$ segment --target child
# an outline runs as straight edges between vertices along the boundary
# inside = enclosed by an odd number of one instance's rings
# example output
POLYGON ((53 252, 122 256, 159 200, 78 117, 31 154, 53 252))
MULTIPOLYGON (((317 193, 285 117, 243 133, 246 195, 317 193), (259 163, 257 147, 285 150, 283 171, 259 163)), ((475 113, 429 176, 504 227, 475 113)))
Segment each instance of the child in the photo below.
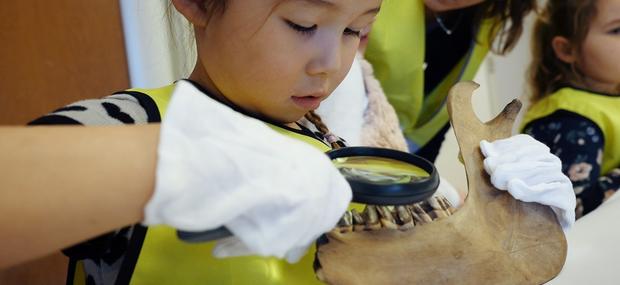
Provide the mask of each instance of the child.
MULTIPOLYGON (((329 149, 322 139, 295 122, 314 109, 335 89, 347 73, 358 47, 360 31, 372 22, 381 5, 381 0, 347 1, 286 1, 242 0, 226 1, 174 0, 171 4, 194 25, 198 58, 189 80, 195 88, 240 112, 270 123, 278 131, 308 142, 325 151, 329 149)), ((160 226, 132 226, 65 250, 72 260, 69 280, 77 283, 116 284, 132 283, 145 284, 180 284, 195 283, 218 284, 232 282, 236 284, 317 284, 312 265, 314 255, 310 252, 297 265, 281 260, 256 256, 238 257, 220 260, 212 256, 215 248, 218 255, 233 255, 243 251, 238 244, 221 249, 213 243, 189 244, 177 239, 175 228, 160 226)), ((72 120, 86 124, 110 124, 113 120, 127 123, 143 121, 157 121, 156 117, 165 111, 167 116, 173 116, 172 109, 164 110, 173 88, 169 86, 153 90, 129 90, 104 99, 79 102, 33 122, 37 124, 72 120)), ((281 172, 283 176, 271 180, 274 189, 282 191, 277 179, 286 179, 287 173, 281 172)), ((268 167, 268 158, 260 158, 264 161, 246 162, 265 165, 264 171, 279 171, 268 167)), ((316 205, 316 220, 324 219, 319 213, 332 210, 316 205)), ((214 216, 227 218, 216 210, 223 205, 213 205, 214 216)), ((274 203, 268 210, 275 218, 278 205, 274 203)), ((197 114, 190 110, 196 103, 185 106, 188 114, 197 114)), ((312 240, 316 238, 310 229, 305 239, 312 240)), ((313 225, 300 223, 294 226, 303 229, 313 225)), ((245 200, 241 200, 229 207, 241 207, 245 200)), ((195 125, 212 125, 217 129, 222 122, 195 125)), ((225 165, 217 164, 219 168, 235 171, 225 165)), ((227 179, 233 183, 236 179, 229 174, 227 179)), ((158 176, 171 174, 158 170, 158 176)), ((239 235, 244 244, 251 242, 239 235)), ((261 200, 260 192, 253 199, 261 200)), ((311 171, 321 178, 322 174, 311 171)))
POLYGON ((571 178, 577 199, 576 217, 580 217, 594 210, 620 187, 620 150, 618 143, 620 136, 620 96, 620 30, 619 17, 620 1, 614 0, 550 0, 536 25, 533 40, 533 61, 530 68, 533 104, 525 116, 523 131, 548 145, 553 153, 561 158, 563 172, 571 178))
MULTIPOLYGON (((185 92, 175 93, 167 107, 173 86, 150 90, 129 90, 107 98, 76 103, 35 121, 39 124, 67 122, 90 124, 112 124, 144 122, 157 122, 158 116, 166 112, 162 125, 155 191, 145 210, 145 224, 184 225, 185 229, 200 229, 193 214, 203 214, 204 219, 228 218, 233 220, 225 223, 238 240, 227 240, 214 252, 221 256, 257 253, 263 256, 275 255, 295 258, 323 227, 332 223, 332 213, 344 213, 339 202, 346 198, 346 194, 328 195, 329 190, 345 191, 336 179, 327 179, 333 172, 322 173, 317 168, 333 168, 312 160, 306 168, 277 160, 284 156, 264 146, 266 140, 283 147, 289 141, 266 134, 255 124, 246 122, 224 105, 267 122, 278 132, 309 143, 324 151, 330 148, 322 140, 296 122, 318 106, 343 79, 358 49, 360 31, 371 24, 381 4, 381 0, 291 0, 287 1, 243 0, 173 0, 174 7, 194 25, 199 60, 188 80, 175 84, 185 92), (294 172, 317 173, 318 184, 304 179, 311 187, 298 183, 299 189, 289 189, 305 199, 294 196, 279 182, 294 172), (212 190, 238 183, 245 187, 272 185, 273 191, 258 187, 254 196, 212 190), (305 220, 281 210, 290 204, 315 215, 305 220), (235 209, 242 205, 233 203, 237 198, 247 203, 268 200, 262 207, 235 209), (256 181, 250 180, 245 164, 265 166, 253 169, 261 174, 256 181), (209 176, 212 170, 228 178, 212 183, 201 176, 209 176), (243 146, 237 155, 234 148, 225 149, 230 142, 243 146), (268 228, 269 221, 256 216, 272 218, 272 223, 287 226, 268 228), (207 155, 193 156, 216 147, 220 147, 207 155), (281 174, 266 182, 270 171, 281 174), (189 213, 182 212, 186 206, 197 210, 189 213), (265 248, 279 248, 276 255, 272 253, 265 248), (234 220, 226 213, 233 213, 241 218, 234 220), (229 151, 222 160, 220 149, 229 151), (276 171, 268 168, 282 162, 276 171), (317 201, 325 201, 324 207, 317 207, 317 201), (253 151, 250 146, 255 143, 260 147, 253 151), (166 211, 153 211, 158 205, 166 211), (278 235, 292 237, 278 240, 278 235), (305 191, 313 187, 326 189, 305 191), (218 116, 208 117, 213 112, 218 116)), ((255 256, 237 257, 219 260, 213 257, 214 243, 188 244, 178 240, 173 227, 137 225, 108 234, 66 250, 73 260, 68 282, 96 284, 195 284, 310 284, 317 283, 312 266, 314 254, 311 250, 295 265, 278 259, 255 256)), ((309 151, 289 151, 282 147, 291 160, 307 162, 300 155, 316 155, 309 151)), ((306 116, 324 129, 316 116, 306 116)), ((102 183, 114 185, 107 176, 102 183)), ((495 151, 493 155, 502 155, 506 151, 495 151)))

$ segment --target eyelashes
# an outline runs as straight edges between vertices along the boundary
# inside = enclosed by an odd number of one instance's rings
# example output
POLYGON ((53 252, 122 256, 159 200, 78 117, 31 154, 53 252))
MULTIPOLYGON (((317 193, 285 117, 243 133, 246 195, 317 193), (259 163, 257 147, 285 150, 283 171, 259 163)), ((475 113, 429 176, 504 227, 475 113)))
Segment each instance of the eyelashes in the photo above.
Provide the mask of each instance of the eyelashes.
MULTIPOLYGON (((316 31, 318 27, 316 24, 313 25, 309 27, 300 25, 293 22, 289 20, 285 20, 285 22, 290 28, 299 33, 305 36, 309 36, 313 35, 316 31)), ((346 28, 343 33, 344 35, 349 36, 360 37, 361 33, 361 31, 357 31, 349 28, 346 28)))
POLYGON ((303 35, 309 36, 313 34, 316 30, 318 26, 316 24, 309 27, 303 26, 295 23, 289 20, 285 20, 286 24, 291 28, 297 32, 301 33, 303 35))
POLYGON ((354 36, 359 38, 361 35, 362 30, 361 32, 361 30, 355 31, 357 30, 353 30, 349 28, 346 28, 344 32, 345 36, 346 35, 354 36))

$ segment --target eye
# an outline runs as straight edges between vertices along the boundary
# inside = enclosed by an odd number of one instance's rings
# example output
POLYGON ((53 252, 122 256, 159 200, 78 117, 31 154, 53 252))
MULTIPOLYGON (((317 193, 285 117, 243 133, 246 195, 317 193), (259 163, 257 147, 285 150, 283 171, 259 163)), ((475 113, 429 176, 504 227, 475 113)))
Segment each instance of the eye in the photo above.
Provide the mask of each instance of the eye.
POLYGON ((302 34, 303 35, 311 35, 316 31, 317 27, 317 25, 316 24, 309 27, 300 25, 293 22, 289 20, 285 20, 286 24, 291 28, 297 32, 302 34))
POLYGON ((358 39, 361 35, 361 30, 358 30, 358 31, 348 28, 346 28, 344 32, 344 35, 358 37, 358 39))
POLYGON ((608 34, 616 35, 620 35, 620 27, 618 27, 613 29, 609 31, 608 30, 608 34))

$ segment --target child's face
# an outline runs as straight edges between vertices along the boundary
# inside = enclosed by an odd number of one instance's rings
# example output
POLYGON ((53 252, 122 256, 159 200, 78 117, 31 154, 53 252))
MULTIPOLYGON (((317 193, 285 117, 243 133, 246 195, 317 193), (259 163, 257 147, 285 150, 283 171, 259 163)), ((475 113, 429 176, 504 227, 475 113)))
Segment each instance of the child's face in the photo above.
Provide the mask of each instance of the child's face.
POLYGON ((230 0, 223 14, 213 16, 205 27, 196 27, 199 60, 197 68, 203 68, 201 83, 247 111, 284 123, 296 121, 315 108, 338 86, 349 70, 359 44, 358 32, 372 23, 382 0, 230 0))
POLYGON ((597 0, 597 15, 593 20, 578 57, 577 64, 582 73, 587 77, 586 82, 592 88, 598 91, 613 93, 617 93, 620 85, 620 0, 597 0))

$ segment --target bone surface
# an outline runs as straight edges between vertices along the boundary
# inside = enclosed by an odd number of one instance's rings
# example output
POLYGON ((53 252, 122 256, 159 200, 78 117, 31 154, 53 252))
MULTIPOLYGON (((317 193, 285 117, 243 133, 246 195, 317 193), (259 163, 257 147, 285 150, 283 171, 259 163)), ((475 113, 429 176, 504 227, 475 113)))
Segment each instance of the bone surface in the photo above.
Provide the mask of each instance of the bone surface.
POLYGON ((364 230, 334 230, 327 234, 328 243, 319 246, 317 256, 320 267, 317 272, 320 279, 329 284, 345 285, 350 284, 541 284, 551 279, 560 272, 566 257, 566 239, 550 207, 517 201, 506 192, 495 189, 490 183, 482 163, 483 158, 478 143, 483 139, 491 141, 510 136, 514 120, 522 104, 516 100, 509 104, 499 116, 487 123, 480 122, 474 113, 471 104, 471 95, 478 85, 472 82, 461 82, 452 88, 448 97, 448 109, 467 173, 469 194, 463 206, 456 211, 443 199, 404 207, 407 214, 399 207, 388 216, 385 209, 369 206, 362 215, 365 225, 364 230), (403 227, 408 213, 416 226, 403 227), (381 261, 369 263, 368 260, 381 261), (397 226, 392 228, 391 222, 397 226))

